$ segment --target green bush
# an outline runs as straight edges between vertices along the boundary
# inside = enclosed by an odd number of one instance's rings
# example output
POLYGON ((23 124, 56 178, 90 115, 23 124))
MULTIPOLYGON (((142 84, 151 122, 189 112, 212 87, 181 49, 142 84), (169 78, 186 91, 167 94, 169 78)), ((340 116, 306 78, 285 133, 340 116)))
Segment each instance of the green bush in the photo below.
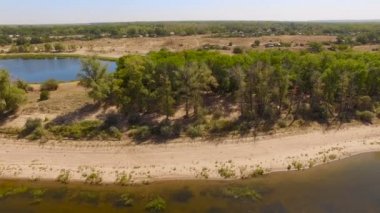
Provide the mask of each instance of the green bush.
POLYGON ((81 122, 68 125, 63 125, 49 126, 49 131, 51 131, 54 135, 64 137, 62 138, 76 139, 74 140, 83 139, 89 139, 94 138, 101 133, 100 126, 101 128, 102 122, 100 121, 83 121, 81 122))
POLYGON ((122 133, 117 127, 113 126, 112 126, 108 128, 108 133, 110 137, 120 140, 122 137, 122 133))
POLYGON ((21 89, 17 88, 11 81, 10 75, 9 75, 7 71, 3 70, 0 69, 0 116, 10 113, 12 113, 16 111, 22 103, 23 104, 26 100, 25 93, 26 92, 21 89))
POLYGON ((147 204, 145 207, 146 210, 150 212, 163 212, 166 208, 166 201, 162 198, 159 196, 158 197, 152 200, 148 203, 147 204))
POLYGON ((158 127, 156 128, 154 133, 163 138, 171 138, 176 137, 180 135, 180 127, 176 125, 166 121, 165 121, 161 123, 160 123, 158 127))
POLYGON ((186 131, 186 135, 191 138, 193 138, 202 137, 205 133, 205 127, 202 125, 198 125, 194 126, 189 126, 186 131))
POLYGON ((42 83, 40 87, 40 90, 54 91, 58 89, 59 85, 58 81, 54 80, 55 79, 51 79, 49 80, 48 80, 42 83))
POLYGON ((234 47, 233 49, 233 53, 236 54, 240 54, 244 53, 244 51, 242 47, 234 47))
POLYGON ((27 136, 27 139, 32 140, 37 140, 41 139, 46 138, 47 134, 47 132, 43 127, 39 127, 37 128, 27 136))
POLYGON ((149 126, 140 126, 135 128, 131 130, 130 130, 128 135, 133 138, 137 140, 143 141, 144 140, 148 140, 151 136, 152 135, 151 130, 149 126))
POLYGON ((16 87, 25 91, 26 92, 28 92, 33 91, 33 87, 32 87, 26 82, 21 80, 17 80, 15 83, 16 87))
POLYGON ((357 101, 357 109, 360 111, 372 111, 373 109, 373 105, 371 97, 367 96, 360 96, 357 101))
POLYGON ((380 120, 380 108, 379 106, 376 110, 377 119, 378 117, 380 120))
POLYGON ((373 112, 367 111, 357 111, 356 114, 357 118, 363 122, 368 123, 372 123, 374 118, 375 118, 375 114, 373 112))
POLYGON ((28 118, 25 124, 24 125, 23 129, 21 133, 24 136, 26 136, 30 134, 35 130, 42 127, 42 120, 40 119, 36 119, 28 118))
POLYGON ((44 101, 49 99, 50 97, 50 91, 46 90, 41 90, 40 95, 39 101, 44 101))
POLYGON ((227 119, 220 119, 216 120, 213 120, 208 124, 210 132, 213 133, 223 133, 231 130, 233 126, 231 121, 227 119))

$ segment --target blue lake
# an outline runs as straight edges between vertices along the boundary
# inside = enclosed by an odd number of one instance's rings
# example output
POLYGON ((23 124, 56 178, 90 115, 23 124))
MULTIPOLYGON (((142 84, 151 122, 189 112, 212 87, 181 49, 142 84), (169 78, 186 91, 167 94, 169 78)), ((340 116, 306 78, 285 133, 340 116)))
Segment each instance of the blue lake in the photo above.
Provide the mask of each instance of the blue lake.
MULTIPOLYGON (((39 83, 45 81, 49 79, 55 79, 61 81, 72 81, 77 79, 77 75, 81 69, 81 63, 80 59, 76 58, 48 58, 46 59, 0 59, 0 69, 4 69, 8 71, 11 75, 13 79, 20 79, 32 83, 39 83)), ((109 61, 100 61, 106 65, 109 71, 111 72, 115 71, 117 66, 115 62, 109 61)))

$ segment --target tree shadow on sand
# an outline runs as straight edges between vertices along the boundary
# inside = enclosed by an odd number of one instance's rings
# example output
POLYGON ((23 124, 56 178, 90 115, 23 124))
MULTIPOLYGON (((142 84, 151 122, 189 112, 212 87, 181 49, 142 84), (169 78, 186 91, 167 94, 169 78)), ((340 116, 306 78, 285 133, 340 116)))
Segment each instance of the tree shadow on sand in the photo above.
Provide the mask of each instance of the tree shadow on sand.
POLYGON ((66 113, 68 114, 61 115, 57 117, 50 122, 50 124, 59 125, 71 124, 75 122, 80 121, 89 116, 97 112, 101 107, 101 105, 99 104, 87 104, 83 106, 72 112, 66 113))

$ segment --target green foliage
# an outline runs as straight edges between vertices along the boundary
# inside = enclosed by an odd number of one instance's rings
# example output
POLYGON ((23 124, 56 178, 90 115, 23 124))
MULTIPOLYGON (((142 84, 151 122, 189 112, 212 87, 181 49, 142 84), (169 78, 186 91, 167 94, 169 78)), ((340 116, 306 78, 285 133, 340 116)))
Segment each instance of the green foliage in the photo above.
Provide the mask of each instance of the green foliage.
POLYGON ((360 96, 357 101, 357 106, 356 108, 360 111, 372 111, 374 107, 372 101, 371 97, 369 96, 360 96))
POLYGON ((262 199, 261 195, 254 190, 253 190, 249 188, 236 187, 232 188, 228 188, 222 191, 223 196, 230 197, 228 198, 243 199, 256 201, 262 199))
POLYGON ((45 135, 46 137, 46 133, 43 127, 43 124, 41 119, 36 119, 28 118, 19 136, 23 138, 25 137, 31 140, 35 140, 42 139, 45 135))
POLYGON ((139 141, 143 141, 149 139, 152 135, 152 134, 151 130, 149 126, 139 126, 134 128, 129 131, 129 136, 139 141))
POLYGON ((192 125, 188 127, 186 131, 186 135, 191 138, 195 138, 204 136, 205 132, 205 126, 203 125, 192 125))
POLYGON ((211 133, 220 133, 227 132, 231 130, 232 130, 233 126, 233 122, 227 119, 218 119, 216 120, 211 120, 209 124, 208 123, 208 128, 211 133))
POLYGON ((59 85, 58 81, 54 80, 55 79, 52 79, 48 80, 42 83, 40 87, 40 90, 43 91, 43 90, 50 91, 54 91, 58 89, 59 85))
POLYGON ((377 107, 375 111, 376 111, 377 118, 379 118, 380 120, 380 107, 379 107, 378 108, 377 107))
POLYGON ((317 42, 310 42, 309 45, 309 51, 315 53, 319 53, 323 51, 324 49, 322 44, 317 42))
POLYGON ((233 53, 236 54, 240 54, 244 53, 244 49, 241 47, 234 47, 233 49, 233 53))
POLYGON ((131 184, 132 182, 132 175, 130 174, 128 174, 124 172, 120 173, 117 173, 116 178, 115 184, 123 186, 127 186, 131 184))
POLYGON ((358 111, 357 110, 356 115, 360 121, 361 120, 363 122, 368 123, 372 123, 374 118, 375 118, 375 114, 373 112, 369 111, 358 111))
POLYGON ((20 106, 22 104, 26 101, 25 92, 23 89, 18 88, 11 82, 10 77, 7 71, 3 70, 0 70, 0 116, 10 113, 15 112, 20 106))
POLYGON ((124 193, 120 196, 119 202, 123 205, 123 206, 128 207, 132 206, 134 202, 133 196, 130 193, 126 192, 124 193))
POLYGON ((0 199, 3 199, 8 197, 11 196, 27 193, 29 189, 26 187, 23 186, 19 187, 1 187, 0 190, 0 199))
POLYGON ((85 183, 93 185, 97 185, 101 184, 103 180, 101 175, 100 172, 93 172, 89 174, 88 174, 85 179, 85 183))
POLYGON ((71 175, 69 170, 61 170, 59 175, 57 176, 56 181, 63 184, 68 184, 70 180, 70 177, 71 175))
POLYGON ((115 139, 119 140, 122 136, 122 134, 118 128, 113 126, 109 127, 105 126, 103 122, 96 120, 87 120, 79 122, 70 124, 62 125, 49 124, 47 128, 49 132, 50 132, 56 137, 72 139, 76 140, 85 139, 115 139))
POLYGON ((26 92, 28 92, 33 91, 33 87, 32 87, 26 82, 21 80, 17 80, 15 83, 16 87, 25 91, 26 92))
POLYGON ((39 101, 44 101, 49 99, 50 97, 50 91, 46 90, 41 90, 40 95, 39 101))
POLYGON ((88 93, 89 97, 91 97, 95 101, 101 102, 109 104, 114 104, 114 94, 116 91, 115 83, 111 77, 107 72, 107 67, 101 64, 94 56, 90 58, 82 59, 81 64, 82 62, 82 67, 81 72, 77 75, 80 82, 80 85, 91 90, 88 93))
POLYGON ((67 49, 66 48, 62 43, 55 43, 54 46, 54 50, 57 52, 63 52, 67 49))
POLYGON ((156 213, 159 212, 163 212, 166 208, 166 201, 162 198, 159 196, 157 197, 146 204, 145 208, 147 211, 156 213))

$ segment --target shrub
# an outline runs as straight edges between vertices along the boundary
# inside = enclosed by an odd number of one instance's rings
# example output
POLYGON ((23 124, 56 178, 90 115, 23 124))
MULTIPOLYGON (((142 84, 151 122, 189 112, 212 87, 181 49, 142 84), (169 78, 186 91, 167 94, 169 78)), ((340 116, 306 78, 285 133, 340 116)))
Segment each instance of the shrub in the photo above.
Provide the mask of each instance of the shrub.
POLYGON ((44 90, 53 91, 57 90, 59 86, 58 81, 54 80, 55 79, 52 79, 48 80, 42 83, 40 89, 40 90, 44 90))
POLYGON ((12 84, 11 79, 7 71, 3 70, 0 69, 0 116, 6 114, 14 112, 18 109, 20 105, 26 101, 25 93, 26 92, 21 89, 18 88, 12 84))
POLYGON ((319 53, 323 51, 324 49, 322 44, 318 42, 310 42, 309 45, 309 51, 315 53, 319 53))
POLYGON ((133 205, 134 201, 133 197, 130 193, 126 192, 124 193, 120 196, 119 203, 121 203, 122 206, 129 207, 133 205))
POLYGON ((159 196, 158 197, 152 200, 148 203, 147 204, 145 207, 146 210, 150 212, 163 212, 166 208, 166 201, 162 198, 159 196))
POLYGON ((25 124, 24 125, 23 130, 21 132, 21 137, 25 137, 31 134, 35 131, 42 128, 42 120, 40 119, 36 119, 28 118, 25 124))
POLYGON ((26 82, 21 80, 17 80, 15 83, 16 87, 25 91, 26 92, 28 92, 33 91, 33 87, 32 87, 26 82))
POLYGON ((119 185, 124 186, 130 185, 132 182, 132 175, 130 174, 128 174, 124 172, 120 173, 117 173, 116 175, 116 179, 115 184, 119 185))
POLYGON ((286 120, 281 119, 281 120, 278 121, 278 126, 281 128, 286 128, 287 127, 287 123, 286 120))
POLYGON ((186 131, 186 135, 191 138, 203 137, 202 136, 204 135, 205 131, 205 129, 203 125, 197 125, 195 126, 189 126, 186 131))
POLYGON ((380 120, 380 108, 379 106, 376 110, 377 118, 379 118, 380 120))
POLYGON ((233 49, 233 53, 236 54, 240 54, 244 53, 244 51, 242 47, 234 47, 233 49))
POLYGON ((233 126, 231 121, 227 119, 220 119, 216 120, 212 120, 209 124, 209 128, 211 133, 222 133, 231 130, 233 126))
POLYGON ((222 165, 221 168, 218 169, 218 174, 222 177, 226 179, 230 178, 235 177, 236 173, 235 175, 235 170, 233 169, 231 165, 222 165))
POLYGON ((371 97, 367 96, 362 96, 358 98, 357 103, 357 109, 360 111, 372 111, 373 109, 373 105, 371 97))
POLYGON ((70 171, 68 170, 61 170, 61 172, 60 173, 56 179, 56 181, 60 183, 67 184, 69 183, 70 175, 70 171))
POLYGON ((261 200, 262 198, 260 194, 259 194, 254 190, 248 188, 244 188, 236 187, 234 188, 228 188, 224 190, 223 189, 222 195, 228 197, 238 199, 257 200, 261 200))
POLYGON ((32 140, 37 140, 45 138, 47 136, 47 132, 43 127, 40 127, 36 128, 32 133, 28 135, 27 139, 32 140))
POLYGON ((108 135, 113 138, 120 140, 122 137, 122 132, 119 130, 120 129, 114 126, 111 126, 108 130, 108 135))
POLYGON ((85 183, 93 185, 97 185, 101 184, 103 180, 100 173, 98 172, 93 172, 87 176, 85 180, 85 183))
POLYGON ((130 131, 128 135, 133 138, 140 141, 146 140, 150 138, 152 134, 151 135, 151 131, 149 127, 150 126, 140 126, 136 128, 131 130, 130 131))
POLYGON ((76 139, 93 138, 101 133, 100 128, 103 122, 99 121, 83 121, 81 122, 68 125, 64 125, 50 126, 49 129, 54 135, 59 136, 66 138, 73 139, 78 140, 76 139))
POLYGON ((367 111, 357 111, 356 114, 357 118, 361 121, 365 123, 372 123, 373 119, 375 118, 375 114, 373 112, 367 111))
POLYGON ((156 132, 160 137, 167 138, 171 138, 176 137, 180 135, 180 127, 176 125, 166 121, 165 121, 161 123, 160 124, 156 130, 156 132))
POLYGON ((47 90, 41 90, 40 95, 39 101, 43 101, 48 100, 50 96, 50 92, 47 90))

